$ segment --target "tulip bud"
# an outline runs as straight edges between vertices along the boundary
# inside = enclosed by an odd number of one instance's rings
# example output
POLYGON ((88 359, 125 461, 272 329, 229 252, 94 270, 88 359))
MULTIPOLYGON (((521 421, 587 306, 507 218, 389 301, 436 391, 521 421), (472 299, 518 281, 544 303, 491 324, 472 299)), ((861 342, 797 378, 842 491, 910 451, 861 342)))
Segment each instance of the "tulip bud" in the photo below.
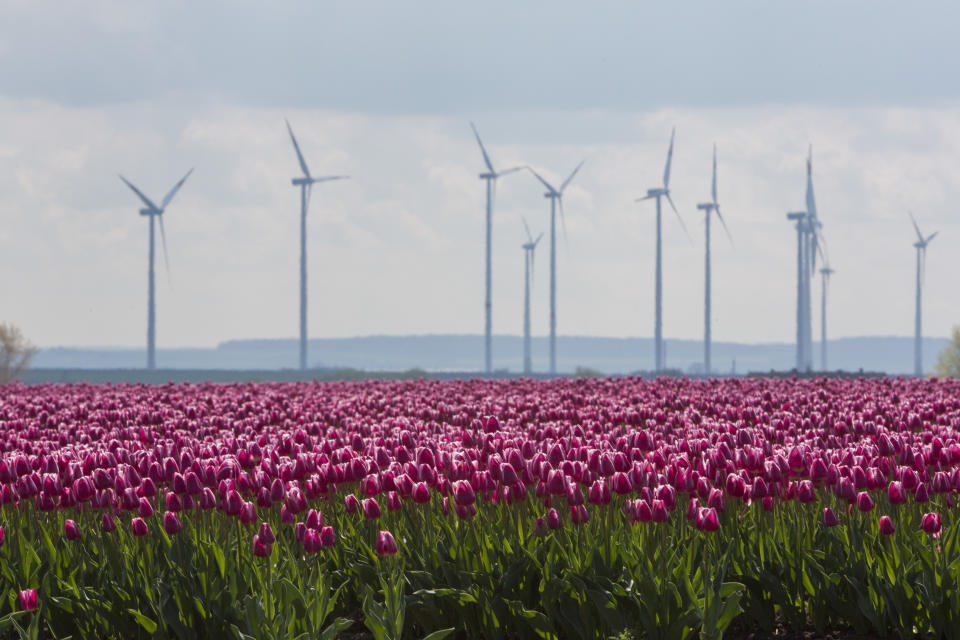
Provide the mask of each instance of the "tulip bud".
POLYGON ((929 499, 929 495, 926 484, 921 483, 916 489, 914 494, 914 498, 915 502, 922 503, 926 503, 929 499))
POLYGON ((297 522, 295 526, 295 539, 299 542, 303 542, 305 535, 309 528, 304 522, 297 522))
POLYGON ((941 530, 941 519, 938 512, 925 513, 921 520, 921 529, 928 534, 935 535, 939 534, 941 530))
POLYGON ((867 512, 874 509, 874 503, 869 493, 865 491, 862 491, 858 493, 856 501, 857 503, 857 508, 862 512, 867 512))
POLYGON ((763 497, 761 502, 762 508, 765 512, 769 512, 773 511, 774 507, 774 500, 772 496, 768 495, 763 497))
POLYGON ((183 506, 182 499, 178 493, 168 492, 166 495, 166 510, 172 512, 177 512, 182 510, 183 506))
POLYGON ((465 506, 474 504, 475 500, 475 493, 473 488, 470 483, 464 480, 461 480, 454 483, 453 488, 454 500, 457 505, 465 506))
POLYGON ((586 524, 589 520, 589 514, 586 508, 582 503, 576 506, 570 505, 571 516, 571 520, 574 525, 586 524))
POLYGON ((649 501, 645 499, 639 499, 634 502, 633 512, 633 520, 639 522, 649 522, 653 520, 653 513, 649 501))
POLYGON ((880 521, 880 533, 884 535, 891 535, 895 532, 895 528, 893 522, 889 516, 881 516, 880 521))
POLYGON ((131 520, 131 528, 134 536, 140 537, 146 535, 148 532, 148 526, 146 522, 140 517, 136 517, 131 520))
POLYGON ((323 517, 321 512, 315 509, 310 509, 307 513, 305 521, 306 527, 310 529, 319 530, 323 525, 323 517))
POLYGON ((425 482, 420 482, 413 485, 412 494, 413 501, 417 504, 424 504, 429 502, 431 497, 429 488, 425 482))
POLYGON ((823 511, 823 520, 825 527, 833 527, 839 525, 839 520, 834 512, 831 507, 826 507, 823 511))
POLYGON ((809 503, 813 502, 817 499, 814 487, 812 481, 808 480, 803 480, 799 482, 797 493, 798 501, 802 503, 809 503))
POLYGON ((169 535, 177 535, 182 529, 182 525, 176 512, 170 511, 165 511, 163 518, 163 524, 165 532, 169 535))
POLYGON ((376 550, 379 555, 397 555, 397 544, 395 539, 389 531, 379 531, 376 543, 376 550))

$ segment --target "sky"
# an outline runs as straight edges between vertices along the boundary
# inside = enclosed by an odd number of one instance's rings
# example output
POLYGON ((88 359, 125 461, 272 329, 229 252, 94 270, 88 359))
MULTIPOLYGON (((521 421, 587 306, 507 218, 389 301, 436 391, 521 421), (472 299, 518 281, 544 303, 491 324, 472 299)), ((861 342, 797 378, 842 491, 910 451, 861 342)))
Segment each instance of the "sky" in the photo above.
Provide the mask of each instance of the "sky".
MULTIPOLYGON (((143 345, 146 332, 147 222, 118 172, 157 200, 192 166, 196 170, 164 214, 170 274, 157 247, 157 347, 210 346, 235 338, 294 338, 298 331, 299 193, 290 183, 299 170, 283 121, 289 118, 313 174, 349 174, 352 178, 315 187, 308 218, 309 334, 317 338, 378 334, 483 333, 484 166, 468 123, 475 122, 497 167, 528 164, 556 182, 587 160, 565 194, 565 228, 557 226, 558 333, 565 335, 651 336, 653 332, 655 217, 653 203, 633 201, 660 183, 671 127, 677 130, 671 189, 690 238, 670 210, 663 213, 664 331, 667 338, 699 338, 703 332, 703 220, 695 205, 709 198, 711 145, 718 146, 719 200, 733 240, 713 229, 713 339, 752 342, 791 341, 795 334, 796 235, 784 214, 803 207, 807 148, 812 145, 816 199, 833 269, 828 310, 830 336, 912 335, 916 256, 910 210, 925 233, 940 232, 927 251, 924 309, 925 334, 944 337, 960 319, 957 291, 960 183, 960 53, 957 3, 700 1, 678 3, 486 2, 284 2, 281 7, 252 2, 90 2, 82 5, 0 0, 0 320, 14 322, 38 346, 143 345)), ((522 328, 524 218, 536 234, 549 228, 549 203, 531 175, 518 172, 499 181, 493 227, 493 332, 519 335, 522 328)), ((535 335, 548 333, 549 238, 537 250, 532 312, 535 335)), ((820 307, 820 283, 814 288, 816 318, 820 307)))

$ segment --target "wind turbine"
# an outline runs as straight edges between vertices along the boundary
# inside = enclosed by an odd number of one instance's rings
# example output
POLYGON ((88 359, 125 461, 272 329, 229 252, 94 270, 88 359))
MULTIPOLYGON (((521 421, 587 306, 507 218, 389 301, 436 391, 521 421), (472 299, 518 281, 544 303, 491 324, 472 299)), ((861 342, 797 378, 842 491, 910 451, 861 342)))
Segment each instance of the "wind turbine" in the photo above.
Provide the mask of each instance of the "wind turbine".
POLYGON ((543 232, 534 240, 527 224, 523 219, 524 226, 527 234, 528 242, 522 245, 524 252, 525 274, 524 297, 524 341, 523 346, 524 354, 523 365, 525 374, 530 374, 532 370, 531 347, 530 293, 534 270, 534 251, 543 236, 543 232))
POLYGON ((306 282, 307 278, 306 261, 306 217, 313 184, 323 182, 349 178, 349 176, 340 175, 313 177, 310 173, 289 122, 285 119, 286 125, 304 176, 292 179, 292 184, 301 188, 300 250, 300 323, 299 350, 299 368, 303 370, 307 369, 307 293, 306 282))
POLYGON ((829 280, 830 276, 836 271, 829 266, 826 260, 825 265, 820 269, 822 294, 821 307, 821 371, 828 371, 827 346, 827 295, 829 280))
POLYGON ((558 203, 566 236, 562 198, 563 192, 583 165, 585 160, 580 162, 557 190, 533 169, 528 167, 533 174, 548 190, 543 196, 551 200, 550 216, 550 344, 550 366, 549 371, 551 375, 556 375, 556 249, 555 216, 558 203))
POLYGON ((146 207, 139 210, 140 215, 148 216, 150 221, 149 232, 148 301, 147 340, 147 369, 152 370, 156 369, 155 352, 155 334, 156 330, 155 307, 155 272, 154 268, 155 246, 155 218, 159 221, 164 257, 164 262, 169 276, 169 266, 162 215, 180 188, 191 174, 193 170, 192 167, 172 188, 166 195, 158 206, 148 198, 136 187, 120 174, 119 178, 140 198, 146 207))
POLYGON ((939 232, 937 231, 926 237, 923 236, 915 219, 911 212, 910 217, 919 240, 913 245, 917 250, 916 300, 915 317, 914 373, 918 377, 923 376, 922 359, 922 287, 925 277, 925 258, 927 245, 939 232))
POLYGON ((491 295, 492 279, 491 253, 492 217, 493 202, 495 197, 496 181, 499 177, 513 173, 522 169, 524 167, 515 167, 499 172, 495 170, 474 124, 471 121, 471 125, 488 171, 480 174, 479 178, 486 181, 486 231, 485 306, 485 370, 487 374, 492 373, 492 299, 491 295))
POLYGON ((709 375, 711 371, 711 264, 710 241, 710 231, 711 213, 715 212, 732 243, 732 238, 721 214, 717 198, 717 174, 716 145, 714 145, 713 154, 711 197, 711 202, 697 204, 697 208, 704 211, 705 229, 705 305, 704 362, 705 373, 709 375))
POLYGON ((820 238, 820 230, 822 226, 818 216, 812 181, 812 143, 808 149, 808 156, 806 165, 807 173, 807 179, 805 199, 807 212, 807 230, 808 238, 807 249, 809 253, 808 264, 808 272, 805 277, 805 285, 804 292, 805 298, 804 327, 805 350, 804 367, 806 371, 813 371, 813 341, 811 281, 816 272, 816 262, 818 253, 823 257, 820 238))
POLYGON ((662 330, 662 271, 661 198, 665 197, 674 211, 685 233, 689 240, 689 234, 670 196, 669 183, 675 132, 674 128, 671 135, 665 167, 662 187, 648 189, 646 197, 636 198, 637 202, 656 198, 656 253, 655 276, 655 326, 654 330, 655 370, 658 374, 663 370, 665 357, 662 330))

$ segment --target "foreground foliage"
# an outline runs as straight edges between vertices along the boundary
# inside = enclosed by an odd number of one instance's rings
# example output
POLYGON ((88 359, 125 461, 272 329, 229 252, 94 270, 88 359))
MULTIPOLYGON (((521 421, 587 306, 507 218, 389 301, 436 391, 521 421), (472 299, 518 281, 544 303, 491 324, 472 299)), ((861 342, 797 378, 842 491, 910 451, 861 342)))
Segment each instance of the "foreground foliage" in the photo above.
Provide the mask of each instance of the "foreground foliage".
POLYGON ((960 383, 929 380, 792 381, 752 380, 703 381, 599 380, 339 383, 335 384, 3 387, 0 393, 0 633, 16 637, 175 637, 332 638, 349 628, 366 627, 375 638, 440 637, 459 631, 469 637, 607 637, 625 630, 648 638, 719 638, 732 623, 763 629, 852 627, 858 633, 955 637, 960 626, 960 570, 956 499, 960 483, 960 383))

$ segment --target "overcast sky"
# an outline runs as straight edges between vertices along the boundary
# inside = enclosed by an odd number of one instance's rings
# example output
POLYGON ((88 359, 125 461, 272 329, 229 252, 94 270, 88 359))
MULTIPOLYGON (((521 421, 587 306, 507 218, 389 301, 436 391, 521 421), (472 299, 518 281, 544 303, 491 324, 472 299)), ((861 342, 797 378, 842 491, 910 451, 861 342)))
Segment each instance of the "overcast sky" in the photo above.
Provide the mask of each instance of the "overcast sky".
MULTIPOLYGON (((0 0, 0 319, 15 322, 38 345, 143 345, 146 331, 147 220, 136 213, 140 203, 116 176, 120 172, 157 200, 192 166, 197 169, 164 215, 170 259, 170 278, 158 262, 158 347, 209 346, 230 338, 295 337, 298 325, 299 194, 289 182, 299 171, 282 119, 289 117, 313 174, 349 173, 354 179, 315 187, 308 221, 311 336, 483 332, 483 164, 468 124, 475 121, 496 165, 530 164, 559 181, 584 157, 587 162, 565 195, 567 241, 558 237, 558 331, 564 335, 652 336, 653 327, 654 207, 633 200, 661 181, 670 128, 678 127, 671 188, 693 241, 688 241, 672 213, 664 217, 664 334, 669 338, 699 338, 703 331, 703 223, 695 204, 709 198, 710 146, 718 144, 720 202, 735 242, 714 233, 714 340, 791 341, 795 333, 795 235, 784 214, 803 207, 806 149, 812 143, 817 202, 835 273, 830 292, 831 335, 912 335, 916 240, 906 211, 913 210, 925 233, 941 231, 930 245, 926 268, 925 332, 943 336, 960 321, 958 225, 960 194, 960 6, 954 2, 578 2, 286 2, 279 8, 256 2, 52 3, 0 0)), ((523 217, 536 232, 548 229, 548 202, 532 177, 517 173, 499 182, 494 225, 494 332, 516 334, 522 330, 523 217)), ((533 317, 535 334, 547 333, 549 245, 537 251, 533 317)))

